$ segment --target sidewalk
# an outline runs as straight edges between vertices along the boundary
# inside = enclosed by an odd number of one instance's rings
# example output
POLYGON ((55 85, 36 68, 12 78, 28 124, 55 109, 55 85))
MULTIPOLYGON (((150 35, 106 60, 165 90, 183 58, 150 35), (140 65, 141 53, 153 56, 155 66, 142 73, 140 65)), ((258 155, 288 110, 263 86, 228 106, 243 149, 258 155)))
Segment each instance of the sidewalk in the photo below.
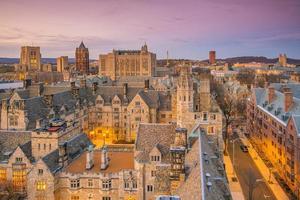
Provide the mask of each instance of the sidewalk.
POLYGON ((278 200, 289 200, 288 196, 286 194, 279 184, 275 178, 273 174, 271 174, 271 180, 270 178, 271 183, 268 182, 270 174, 269 173, 269 169, 265 164, 252 145, 244 135, 245 134, 239 133, 242 137, 240 137, 240 138, 244 145, 245 145, 249 147, 249 154, 252 158, 254 162, 258 168, 260 172, 265 180, 265 182, 272 191, 275 196, 278 200))
POLYGON ((225 169, 229 185, 229 187, 232 197, 233 200, 245 200, 244 196, 243 195, 242 189, 237 177, 233 168, 231 160, 229 156, 225 156, 224 154, 224 159, 225 169), (235 177, 237 181, 233 181, 233 180, 235 177))

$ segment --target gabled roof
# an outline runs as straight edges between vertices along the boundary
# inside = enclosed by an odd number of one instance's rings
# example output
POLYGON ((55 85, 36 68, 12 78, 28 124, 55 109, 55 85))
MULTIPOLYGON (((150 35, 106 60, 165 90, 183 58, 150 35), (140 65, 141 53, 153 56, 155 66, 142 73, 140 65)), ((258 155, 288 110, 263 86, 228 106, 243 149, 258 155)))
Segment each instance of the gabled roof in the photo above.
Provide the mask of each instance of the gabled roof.
MULTIPOLYGON (((68 163, 70 163, 77 157, 84 152, 85 149, 90 145, 92 145, 92 143, 86 135, 86 134, 83 133, 79 135, 66 142, 67 147, 68 163)), ((60 169, 59 162, 58 164, 59 158, 59 152, 57 148, 55 151, 54 151, 42 158, 45 163, 51 172, 54 173, 58 170, 60 169)))
MULTIPOLYGON (((30 140, 31 136, 31 132, 25 131, 27 132, 11 131, 0 131, 0 162, 8 160, 10 156, 19 145, 22 145, 27 144, 30 140)), ((23 152, 26 148, 26 145, 25 145, 23 152)))
POLYGON ((174 124, 167 124, 145 123, 140 123, 137 133, 137 136, 135 145, 135 149, 139 152, 136 157, 136 161, 141 162, 148 162, 149 160, 149 154, 151 151, 155 146, 159 149, 162 154, 162 162, 167 163, 169 162, 169 150, 171 145, 174 141, 175 137, 175 133, 176 125, 174 124))

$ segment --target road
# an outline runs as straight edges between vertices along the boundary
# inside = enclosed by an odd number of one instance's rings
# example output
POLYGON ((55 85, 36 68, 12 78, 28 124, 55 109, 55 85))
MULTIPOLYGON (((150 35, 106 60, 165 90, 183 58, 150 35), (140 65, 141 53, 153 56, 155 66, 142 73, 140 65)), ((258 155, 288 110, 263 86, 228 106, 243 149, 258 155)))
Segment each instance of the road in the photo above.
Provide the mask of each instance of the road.
MULTIPOLYGON (((263 178, 259 171, 254 162, 248 153, 242 152, 240 145, 243 143, 238 139, 235 143, 235 156, 234 160, 235 160, 234 166, 236 173, 241 185, 245 198, 249 200, 249 188, 250 188, 248 183, 254 183, 256 179, 257 180, 259 180, 254 184, 253 191, 253 196, 252 200, 276 200, 276 199, 272 192, 268 187, 265 182, 262 181, 263 178)), ((228 152, 232 161, 233 158, 233 144, 231 141, 228 146, 228 152)))

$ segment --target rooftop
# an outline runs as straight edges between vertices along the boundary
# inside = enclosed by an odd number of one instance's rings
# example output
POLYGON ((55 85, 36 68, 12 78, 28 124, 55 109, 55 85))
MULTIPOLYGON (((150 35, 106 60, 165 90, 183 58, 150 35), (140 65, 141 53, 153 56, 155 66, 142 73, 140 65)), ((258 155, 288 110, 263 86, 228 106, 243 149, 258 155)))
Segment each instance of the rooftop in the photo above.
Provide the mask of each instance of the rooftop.
POLYGON ((101 172, 104 173, 116 173, 124 169, 134 169, 134 153, 132 152, 112 152, 108 151, 108 155, 109 161, 108 167, 104 170, 101 170, 101 150, 94 150, 94 165, 92 169, 88 170, 86 168, 86 157, 87 151, 80 155, 80 157, 74 160, 65 170, 66 172, 75 174, 78 173, 88 172, 97 173, 101 172))

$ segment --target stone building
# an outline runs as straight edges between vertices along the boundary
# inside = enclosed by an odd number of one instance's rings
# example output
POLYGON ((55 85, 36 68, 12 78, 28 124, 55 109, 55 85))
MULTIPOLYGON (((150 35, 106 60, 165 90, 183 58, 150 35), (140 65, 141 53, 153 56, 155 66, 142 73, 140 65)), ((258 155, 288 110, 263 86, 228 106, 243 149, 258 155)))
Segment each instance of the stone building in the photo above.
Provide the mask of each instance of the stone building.
POLYGON ((139 76, 150 77, 154 75, 156 64, 156 55, 148 51, 147 45, 146 44, 142 46, 141 50, 114 50, 110 53, 101 55, 99 57, 99 75, 109 76, 112 80, 116 80, 121 77, 134 76, 139 76))
POLYGON ((61 56, 57 58, 57 71, 60 72, 64 72, 68 67, 68 56, 61 56))
POLYGON ((75 57, 76 61, 75 62, 76 67, 76 71, 81 74, 89 74, 89 52, 88 47, 87 49, 82 41, 80 45, 80 46, 76 48, 75 57))
POLYGON ((26 71, 24 72, 31 71, 39 71, 41 67, 41 58, 40 47, 28 46, 23 46, 22 48, 21 46, 20 60, 17 71, 26 71))
POLYGON ((299 84, 272 84, 267 88, 254 88, 247 104, 247 126, 250 137, 260 151, 264 153, 266 158, 272 163, 273 171, 276 171, 287 184, 295 194, 299 194, 300 182, 300 173, 299 148, 298 148, 300 140, 299 135, 300 126, 299 119, 300 109, 299 104, 300 106, 299 84))

